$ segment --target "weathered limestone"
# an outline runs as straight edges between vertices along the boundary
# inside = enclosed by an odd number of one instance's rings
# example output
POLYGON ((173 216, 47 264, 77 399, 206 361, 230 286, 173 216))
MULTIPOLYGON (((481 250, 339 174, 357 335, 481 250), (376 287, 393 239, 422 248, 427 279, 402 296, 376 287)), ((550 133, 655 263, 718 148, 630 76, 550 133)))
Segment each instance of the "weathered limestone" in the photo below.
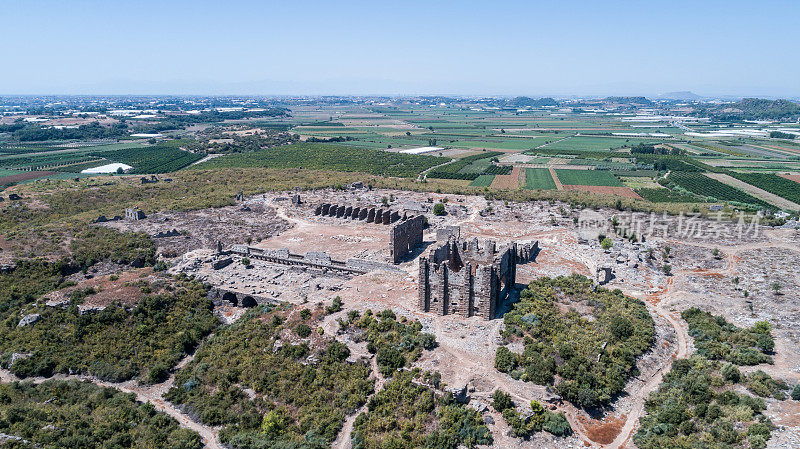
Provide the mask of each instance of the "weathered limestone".
POLYGON ((132 220, 134 221, 146 218, 146 216, 142 211, 137 208, 126 208, 125 211, 125 218, 128 220, 132 220))
POLYGON ((423 232, 425 220, 423 216, 420 215, 407 220, 392 227, 390 231, 390 256, 392 257, 393 263, 397 264, 417 246, 423 243, 423 232))
POLYGON ((524 263, 534 259, 538 249, 538 242, 521 245, 513 242, 497 250, 495 241, 487 240, 481 247, 477 239, 467 242, 451 236, 445 241, 429 251, 428 255, 420 258, 419 277, 418 306, 424 312, 432 311, 440 315, 457 314, 465 317, 478 316, 488 320, 493 318, 498 304, 506 298, 516 283, 516 263, 524 263))

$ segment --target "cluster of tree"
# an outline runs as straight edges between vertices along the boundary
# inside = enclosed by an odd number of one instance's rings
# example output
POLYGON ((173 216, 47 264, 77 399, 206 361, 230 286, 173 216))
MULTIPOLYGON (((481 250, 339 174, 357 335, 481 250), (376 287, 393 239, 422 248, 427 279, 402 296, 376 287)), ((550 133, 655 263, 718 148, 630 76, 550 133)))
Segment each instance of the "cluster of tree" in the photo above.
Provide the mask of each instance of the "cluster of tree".
POLYGON ((362 316, 356 311, 350 311, 347 317, 347 321, 340 321, 340 332, 352 333, 354 341, 367 341, 367 350, 371 353, 376 354, 376 360, 382 374, 387 377, 391 376, 399 369, 409 366, 420 357, 423 350, 430 350, 437 346, 435 338, 432 334, 422 333, 422 324, 417 320, 410 321, 403 317, 398 321, 396 315, 389 308, 377 314, 368 309, 362 316))
POLYGON ((496 390, 493 394, 493 400, 492 405, 496 410, 502 414, 506 422, 511 428, 515 436, 525 438, 529 438, 532 434, 543 431, 546 431, 556 436, 568 436, 572 434, 572 429, 563 413, 555 413, 546 409, 537 401, 531 401, 530 408, 522 413, 518 410, 510 395, 500 390, 496 390))
POLYGON ((718 120, 750 120, 765 119, 769 120, 794 119, 800 117, 800 104, 792 101, 781 99, 777 100, 773 100, 754 98, 746 98, 732 104, 711 105, 699 108, 697 115, 711 117, 718 120))
POLYGON ((505 345, 497 349, 495 368, 515 378, 543 385, 552 385, 558 376, 557 390, 562 397, 580 407, 591 408, 607 404, 617 394, 623 390, 628 377, 636 373, 635 359, 653 346, 655 332, 654 323, 643 302, 625 296, 618 290, 595 289, 591 280, 576 274, 568 277, 542 278, 534 281, 521 293, 521 298, 504 317, 505 329, 501 333, 505 344, 522 340, 525 348, 522 354, 513 353, 505 345), (576 308, 584 310, 583 314, 577 312, 576 308))
MULTIPOLYGON (((770 377, 760 369, 745 375, 736 365, 753 365, 772 361, 763 352, 771 352, 774 345, 767 322, 759 322, 749 328, 739 328, 727 322, 723 317, 712 315, 693 307, 683 312, 682 317, 689 325, 690 335, 694 336, 697 352, 689 358, 674 361, 671 370, 664 378, 658 390, 652 393, 645 404, 647 415, 640 418, 640 426, 633 440, 641 449, 699 447, 764 449, 774 426, 763 413, 766 408, 763 398, 786 399, 787 383, 770 377), (756 396, 740 393, 744 387, 756 396)), ((797 396, 800 399, 800 387, 796 386, 797 396)))
POLYGON ((38 125, 28 125, 14 131, 11 134, 12 139, 25 142, 32 141, 61 140, 86 139, 96 139, 111 138, 127 136, 130 131, 125 123, 117 123, 110 126, 104 126, 96 122, 79 126, 76 128, 57 128, 38 125))
MULTIPOLYGON (((174 282, 165 282, 155 285, 144 282, 139 288, 145 292, 160 292, 141 296, 137 305, 129 309, 119 304, 111 304, 101 310, 80 312, 79 305, 95 290, 75 290, 70 296, 70 303, 64 307, 34 306, 18 301, 0 313, 0 364, 20 377, 39 376, 48 377, 56 373, 82 373, 94 375, 104 380, 122 381, 134 378, 153 383, 164 381, 171 369, 184 355, 193 351, 202 339, 216 327, 217 321, 213 314, 213 306, 206 296, 207 292, 199 282, 179 279, 174 282), (19 317, 26 314, 38 314, 39 318, 34 324, 18 327, 19 317), (14 353, 27 355, 13 359, 14 353)), ((43 267, 46 277, 51 274, 48 267, 43 267)))
POLYGON ((268 130, 251 135, 223 134, 217 134, 203 139, 203 140, 187 143, 186 148, 193 152, 202 153, 224 154, 237 153, 247 153, 299 141, 299 136, 290 132, 271 130, 268 130))
POLYGON ((769 136, 772 138, 789 139, 795 139, 797 135, 778 131, 772 131, 769 136))
POLYGON ((772 363, 772 359, 769 355, 774 349, 774 341, 770 333, 771 327, 767 321, 759 321, 749 328, 740 328, 728 322, 722 316, 715 316, 698 308, 689 308, 682 313, 682 318, 689 324, 689 333, 694 339, 697 353, 711 360, 724 360, 739 365, 757 365, 763 363, 772 363))
POLYGON ((285 305, 261 306, 252 309, 235 323, 220 328, 196 351, 194 360, 176 374, 175 385, 166 395, 167 399, 186 408, 188 412, 207 425, 224 426, 219 436, 224 443, 235 448, 289 447, 308 448, 328 447, 340 430, 345 417, 364 404, 374 388, 369 369, 365 364, 347 362, 350 353, 346 345, 315 333, 307 334, 301 325, 311 326, 315 323, 314 314, 304 312, 292 313, 292 306, 285 305), (299 334, 310 335, 308 340, 299 334))
POLYGON ((432 377, 429 372, 424 374, 418 369, 398 372, 392 380, 369 400, 368 410, 357 417, 352 435, 352 449, 381 449, 385 448, 406 449, 424 448, 429 449, 455 449, 459 447, 473 448, 479 445, 490 445, 493 441, 491 433, 476 410, 455 402, 449 393, 436 390, 427 385, 424 379, 432 377))
POLYGON ((519 96, 512 99, 506 102, 506 107, 533 107, 552 106, 556 106, 559 104, 555 99, 549 97, 545 97, 536 99, 528 97, 523 96, 519 96))
POLYGON ((631 147, 631 154, 648 154, 671 155, 683 155, 687 152, 681 149, 667 146, 660 146, 656 144, 646 143, 640 143, 631 147))
POLYGON ((180 427, 177 421, 164 413, 156 411, 152 404, 138 402, 134 394, 126 394, 111 388, 102 388, 87 382, 50 380, 37 385, 32 383, 0 384, 0 433, 4 434, 2 446, 10 448, 87 448, 91 447, 144 449, 151 448, 180 449, 199 449, 204 446, 198 433, 180 427))
POLYGON ((340 142, 343 142, 355 140, 352 136, 347 136, 341 137, 343 136, 329 137, 315 137, 313 136, 306 139, 307 142, 316 143, 340 142))
POLYGON ((431 171, 426 175, 431 178, 448 179, 474 180, 492 166, 491 164, 485 168, 475 171, 468 168, 472 164, 485 159, 491 159, 504 154, 500 152, 489 151, 465 157, 431 171))

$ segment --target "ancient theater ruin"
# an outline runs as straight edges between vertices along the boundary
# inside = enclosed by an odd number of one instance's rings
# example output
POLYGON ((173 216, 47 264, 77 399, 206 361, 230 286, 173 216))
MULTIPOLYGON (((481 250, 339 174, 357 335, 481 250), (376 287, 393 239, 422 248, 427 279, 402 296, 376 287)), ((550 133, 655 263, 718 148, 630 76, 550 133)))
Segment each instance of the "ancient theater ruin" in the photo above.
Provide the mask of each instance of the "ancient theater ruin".
POLYGON ((498 304, 507 298, 509 293, 515 287, 517 263, 525 263, 534 259, 538 250, 538 242, 527 244, 510 243, 497 250, 495 241, 487 240, 480 245, 477 238, 467 242, 452 236, 430 250, 426 256, 420 257, 419 266, 419 288, 418 307, 425 312, 433 312, 439 315, 457 314, 465 317, 478 316, 488 320, 494 318, 498 304))

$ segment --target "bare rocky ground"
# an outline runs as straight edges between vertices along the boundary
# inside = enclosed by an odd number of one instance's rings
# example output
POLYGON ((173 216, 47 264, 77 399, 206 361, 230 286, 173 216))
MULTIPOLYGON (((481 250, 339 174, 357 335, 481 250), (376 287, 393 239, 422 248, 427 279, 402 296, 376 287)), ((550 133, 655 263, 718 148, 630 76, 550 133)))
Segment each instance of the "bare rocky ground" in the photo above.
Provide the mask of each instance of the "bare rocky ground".
POLYGON ((257 198, 252 198, 235 206, 187 212, 175 211, 166 211, 155 213, 141 220, 135 221, 124 220, 107 222, 101 225, 124 231, 144 232, 152 237, 157 246, 158 254, 166 258, 172 258, 196 249, 215 247, 217 241, 221 241, 224 245, 239 243, 257 242, 279 233, 288 228, 288 224, 275 216, 275 210, 265 206, 264 201, 257 198), (175 232, 179 235, 169 235, 175 232))
MULTIPOLYGON (((609 210, 578 210, 561 203, 506 203, 481 197, 366 189, 345 191, 325 190, 301 193, 304 204, 292 207, 288 193, 265 194, 231 207, 191 212, 163 212, 135 222, 115 222, 104 225, 154 234, 175 229, 186 235, 156 239, 161 254, 172 256, 170 272, 191 274, 215 286, 297 304, 328 305, 336 295, 344 301, 344 310, 326 317, 322 325, 326 335, 335 335, 349 346, 354 358, 370 357, 363 346, 338 333, 338 321, 350 310, 382 310, 390 307, 396 314, 420 320, 426 332, 434 333, 440 346, 425 353, 416 366, 441 372, 443 381, 450 386, 468 385, 472 404, 489 403, 491 393, 498 388, 511 393, 520 406, 536 399, 565 412, 576 434, 569 438, 554 438, 544 431, 527 441, 512 437, 501 416, 490 408, 483 412, 498 448, 523 448, 634 447, 631 441, 647 395, 657 387, 674 358, 687 357, 694 349, 679 312, 694 305, 723 316, 741 327, 766 319, 775 325, 776 361, 764 371, 793 385, 800 381, 799 276, 795 269, 800 261, 800 238, 793 226, 756 232, 748 223, 720 223, 703 219, 641 215, 609 210), (592 416, 567 404, 549 404, 553 396, 545 387, 519 381, 493 369, 503 319, 484 321, 478 318, 441 317, 417 310, 418 251, 399 266, 400 272, 376 271, 354 277, 252 261, 249 269, 235 256, 233 263, 217 271, 210 265, 219 258, 211 249, 218 239, 226 245, 251 241, 254 246, 271 249, 288 248, 293 252, 326 251, 333 259, 361 258, 388 262, 389 226, 313 215, 313 206, 324 202, 356 206, 374 206, 427 215, 430 226, 424 237, 426 247, 434 242, 436 228, 459 225, 463 238, 495 239, 498 243, 539 241, 542 249, 536 260, 518 268, 518 289, 537 276, 569 275, 575 272, 593 277, 600 267, 612 268, 614 276, 606 286, 645 301, 656 323, 657 343, 638 363, 640 374, 630 381, 623 394, 606 410, 592 416), (447 215, 438 217, 431 214, 434 203, 446 200, 447 215), (598 233, 610 237, 615 244, 607 251, 600 247, 598 233), (640 241, 632 242, 622 237, 634 231, 640 241), (616 232, 610 224, 614 215, 618 224, 616 232), (664 265, 671 266, 671 276, 664 273, 664 265), (781 286, 777 293, 772 286, 775 281, 781 286)), ((780 427, 768 444, 771 448, 796 447, 800 438, 800 402, 770 400, 767 412, 780 427)), ((227 323, 239 318, 243 309, 224 305, 217 312, 227 323)), ((348 447, 353 415, 334 445, 338 448, 348 447)))

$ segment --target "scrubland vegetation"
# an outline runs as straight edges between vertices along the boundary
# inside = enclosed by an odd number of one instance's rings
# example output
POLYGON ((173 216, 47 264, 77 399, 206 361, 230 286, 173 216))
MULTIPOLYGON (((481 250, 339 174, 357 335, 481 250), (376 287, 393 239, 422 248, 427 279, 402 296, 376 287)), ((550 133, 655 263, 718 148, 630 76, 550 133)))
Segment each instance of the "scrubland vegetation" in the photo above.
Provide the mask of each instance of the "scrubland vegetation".
POLYGON ((493 440, 491 433, 478 412, 471 408, 455 403, 449 393, 440 391, 428 385, 431 379, 431 373, 422 373, 417 369, 409 371, 401 371, 368 401, 368 411, 357 417, 352 436, 353 449, 380 449, 387 448, 408 449, 419 448, 454 449, 461 447, 473 448, 479 445, 491 444, 493 440))
POLYGON ((764 352, 771 352, 774 345, 767 322, 759 322, 749 329, 738 328, 721 317, 714 316, 695 307, 683 312, 682 317, 688 322, 690 334, 694 337, 697 352, 688 359, 675 360, 657 391, 652 393, 645 404, 646 416, 640 418, 640 427, 633 440, 641 449, 702 447, 713 448, 764 448, 775 425, 762 413, 767 409, 763 398, 785 399, 789 386, 759 370, 747 374, 740 371, 737 365, 755 365, 772 361, 764 352), (745 388, 753 395, 742 392, 745 388))
POLYGON ((220 434, 222 441, 234 448, 287 447, 298 448, 326 448, 335 438, 346 416, 362 405, 373 391, 373 380, 369 379, 369 367, 362 363, 347 362, 350 352, 344 344, 317 336, 309 340, 301 338, 296 331, 298 324, 314 322, 311 316, 305 319, 299 313, 288 318, 291 307, 287 306, 265 306, 252 309, 236 323, 222 327, 197 350, 194 360, 177 373, 175 385, 165 397, 205 424, 224 427, 220 434))
POLYGON ((515 354, 503 345, 496 351, 495 368, 515 378, 543 385, 553 385, 557 374, 560 380, 555 386, 562 397, 580 407, 591 408, 606 404, 622 391, 628 378, 636 373, 635 359, 649 349, 654 341, 654 323, 643 302, 622 295, 618 290, 611 291, 601 288, 593 291, 591 279, 578 275, 567 277, 536 279, 522 292, 521 298, 504 317, 505 329, 501 334, 505 343, 522 340, 524 347, 523 354, 515 354))
POLYGON ((422 326, 419 321, 409 321, 404 317, 397 321, 395 314, 387 309, 375 315, 368 309, 361 317, 357 311, 350 312, 347 322, 343 322, 341 331, 353 333, 355 341, 367 341, 367 350, 371 353, 376 354, 376 360, 381 372, 385 376, 390 377, 399 369, 409 366, 420 357, 423 350, 432 350, 436 345, 435 337, 431 334, 421 333, 422 326))
POLYGON ((122 381, 134 378, 148 382, 160 382, 166 379, 170 369, 186 354, 192 352, 199 343, 216 325, 211 302, 205 296, 206 290, 196 281, 163 282, 161 286, 142 281, 140 289, 157 289, 159 293, 144 295, 135 306, 129 309, 119 304, 112 304, 101 310, 81 312, 78 306, 95 291, 78 290, 72 293, 69 304, 55 307, 32 303, 34 288, 28 287, 26 292, 19 295, 20 285, 42 277, 45 285, 54 285, 57 268, 42 264, 26 264, 22 271, 0 276, 0 290, 11 290, 11 302, 3 304, 0 325, 0 365, 20 377, 39 376, 48 377, 56 373, 81 373, 94 375, 103 380, 122 381), (21 315, 39 314, 40 318, 33 324, 18 326, 21 315), (34 277, 25 280, 19 278, 26 273, 34 277), (17 359, 11 364, 12 354, 18 354, 17 359))
POLYGON ((137 402, 134 394, 126 394, 112 388, 102 388, 89 383, 74 381, 55 381, 51 380, 38 385, 27 383, 0 384, 0 433, 14 436, 20 439, 4 439, 3 447, 16 449, 39 448, 121 448, 144 449, 156 448, 173 449, 199 449, 203 447, 201 439, 195 432, 179 427, 177 421, 161 412, 157 412, 152 404, 137 402))

